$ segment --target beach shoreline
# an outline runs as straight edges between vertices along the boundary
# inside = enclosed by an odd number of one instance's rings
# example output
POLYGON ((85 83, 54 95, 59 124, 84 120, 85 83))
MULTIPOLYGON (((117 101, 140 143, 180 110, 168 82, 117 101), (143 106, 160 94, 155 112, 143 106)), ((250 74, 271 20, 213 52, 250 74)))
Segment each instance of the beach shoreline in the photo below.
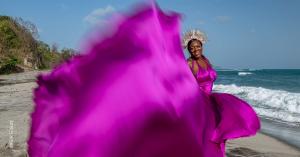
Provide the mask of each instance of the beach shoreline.
POLYGON ((251 156, 272 157, 299 157, 300 155, 300 151, 298 148, 291 145, 274 137, 270 136, 267 134, 260 132, 255 135, 255 136, 239 138, 237 139, 227 141, 226 150, 226 151, 228 157, 234 156, 232 157, 239 156, 251 156))
MULTIPOLYGON (((32 94, 33 89, 37 86, 34 80, 37 75, 42 72, 48 72, 46 71, 32 71, 23 73, 7 75, 0 75, 0 82, 2 83, 0 86, 0 135, 0 157, 9 157, 13 156, 20 157, 27 157, 27 145, 26 143, 30 127, 30 115, 33 109, 32 94)), ((261 131, 255 136, 236 139, 227 141, 226 149, 227 157, 255 156, 258 157, 300 157, 300 152, 299 148, 293 146, 279 139, 261 131)), ((262 123, 263 127, 266 124, 262 123)))

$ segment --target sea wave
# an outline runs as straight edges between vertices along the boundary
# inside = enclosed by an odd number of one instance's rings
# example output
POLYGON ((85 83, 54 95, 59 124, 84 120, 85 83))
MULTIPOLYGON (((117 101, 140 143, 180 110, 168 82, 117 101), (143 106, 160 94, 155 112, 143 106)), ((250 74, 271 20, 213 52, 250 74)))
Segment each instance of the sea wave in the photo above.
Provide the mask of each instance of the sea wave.
POLYGON ((250 75, 254 73, 249 72, 238 72, 238 75, 241 76, 250 75))
POLYGON ((238 86, 234 84, 228 85, 218 84, 214 86, 213 90, 217 92, 229 93, 237 96, 245 100, 251 104, 259 115, 264 117, 285 122, 290 122, 300 124, 300 93, 295 93, 279 90, 268 89, 260 87, 238 86))

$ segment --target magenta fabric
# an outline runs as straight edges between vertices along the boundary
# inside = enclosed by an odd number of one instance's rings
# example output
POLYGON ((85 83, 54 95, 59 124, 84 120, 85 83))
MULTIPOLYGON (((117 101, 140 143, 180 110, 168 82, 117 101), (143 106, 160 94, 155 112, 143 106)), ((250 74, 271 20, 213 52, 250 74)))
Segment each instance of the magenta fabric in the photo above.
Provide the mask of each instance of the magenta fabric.
POLYGON ((91 46, 86 50, 85 55, 79 56, 55 68, 51 73, 38 76, 38 86, 34 92, 35 107, 31 115, 32 121, 28 145, 28 152, 31 157, 224 157, 225 140, 238 137, 254 135, 258 130, 260 126, 259 120, 252 108, 245 102, 231 95, 225 94, 212 94, 202 88, 201 80, 208 81, 210 89, 216 75, 213 69, 200 72, 196 80, 191 72, 183 54, 180 39, 179 15, 175 13, 165 13, 155 6, 147 5, 139 8, 136 12, 120 17, 111 36, 104 37, 99 35, 98 40, 92 42, 91 46))

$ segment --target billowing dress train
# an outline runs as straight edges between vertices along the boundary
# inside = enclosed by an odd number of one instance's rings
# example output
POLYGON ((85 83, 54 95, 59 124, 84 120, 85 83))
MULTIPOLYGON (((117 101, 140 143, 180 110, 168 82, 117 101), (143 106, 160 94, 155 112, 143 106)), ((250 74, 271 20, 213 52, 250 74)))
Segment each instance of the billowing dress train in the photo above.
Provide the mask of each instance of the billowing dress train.
POLYGON ((28 141, 28 152, 31 157, 224 157, 225 140, 246 136, 254 135, 259 129, 260 125, 259 120, 252 108, 245 102, 229 94, 211 93, 211 87, 216 76, 215 72, 210 66, 208 70, 200 70, 196 80, 185 60, 180 42, 179 15, 175 13, 166 13, 162 11, 155 5, 146 5, 138 8, 136 12, 118 17, 117 23, 111 33, 105 37, 99 35, 97 39, 92 41, 86 41, 90 44, 83 54, 57 67, 49 74, 40 75, 37 80, 38 86, 34 91, 34 109, 31 115, 31 126, 28 141))

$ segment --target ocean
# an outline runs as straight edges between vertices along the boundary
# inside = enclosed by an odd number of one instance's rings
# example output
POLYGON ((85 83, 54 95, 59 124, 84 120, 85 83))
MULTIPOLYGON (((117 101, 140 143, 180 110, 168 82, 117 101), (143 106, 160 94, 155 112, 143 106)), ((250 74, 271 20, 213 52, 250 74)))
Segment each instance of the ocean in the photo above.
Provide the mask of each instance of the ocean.
POLYGON ((249 69, 245 70, 217 70, 218 76, 213 88, 213 92, 230 93, 248 102, 252 106, 259 116, 262 123, 262 127, 261 131, 264 133, 274 137, 289 144, 298 147, 300 150, 300 69, 249 69))

